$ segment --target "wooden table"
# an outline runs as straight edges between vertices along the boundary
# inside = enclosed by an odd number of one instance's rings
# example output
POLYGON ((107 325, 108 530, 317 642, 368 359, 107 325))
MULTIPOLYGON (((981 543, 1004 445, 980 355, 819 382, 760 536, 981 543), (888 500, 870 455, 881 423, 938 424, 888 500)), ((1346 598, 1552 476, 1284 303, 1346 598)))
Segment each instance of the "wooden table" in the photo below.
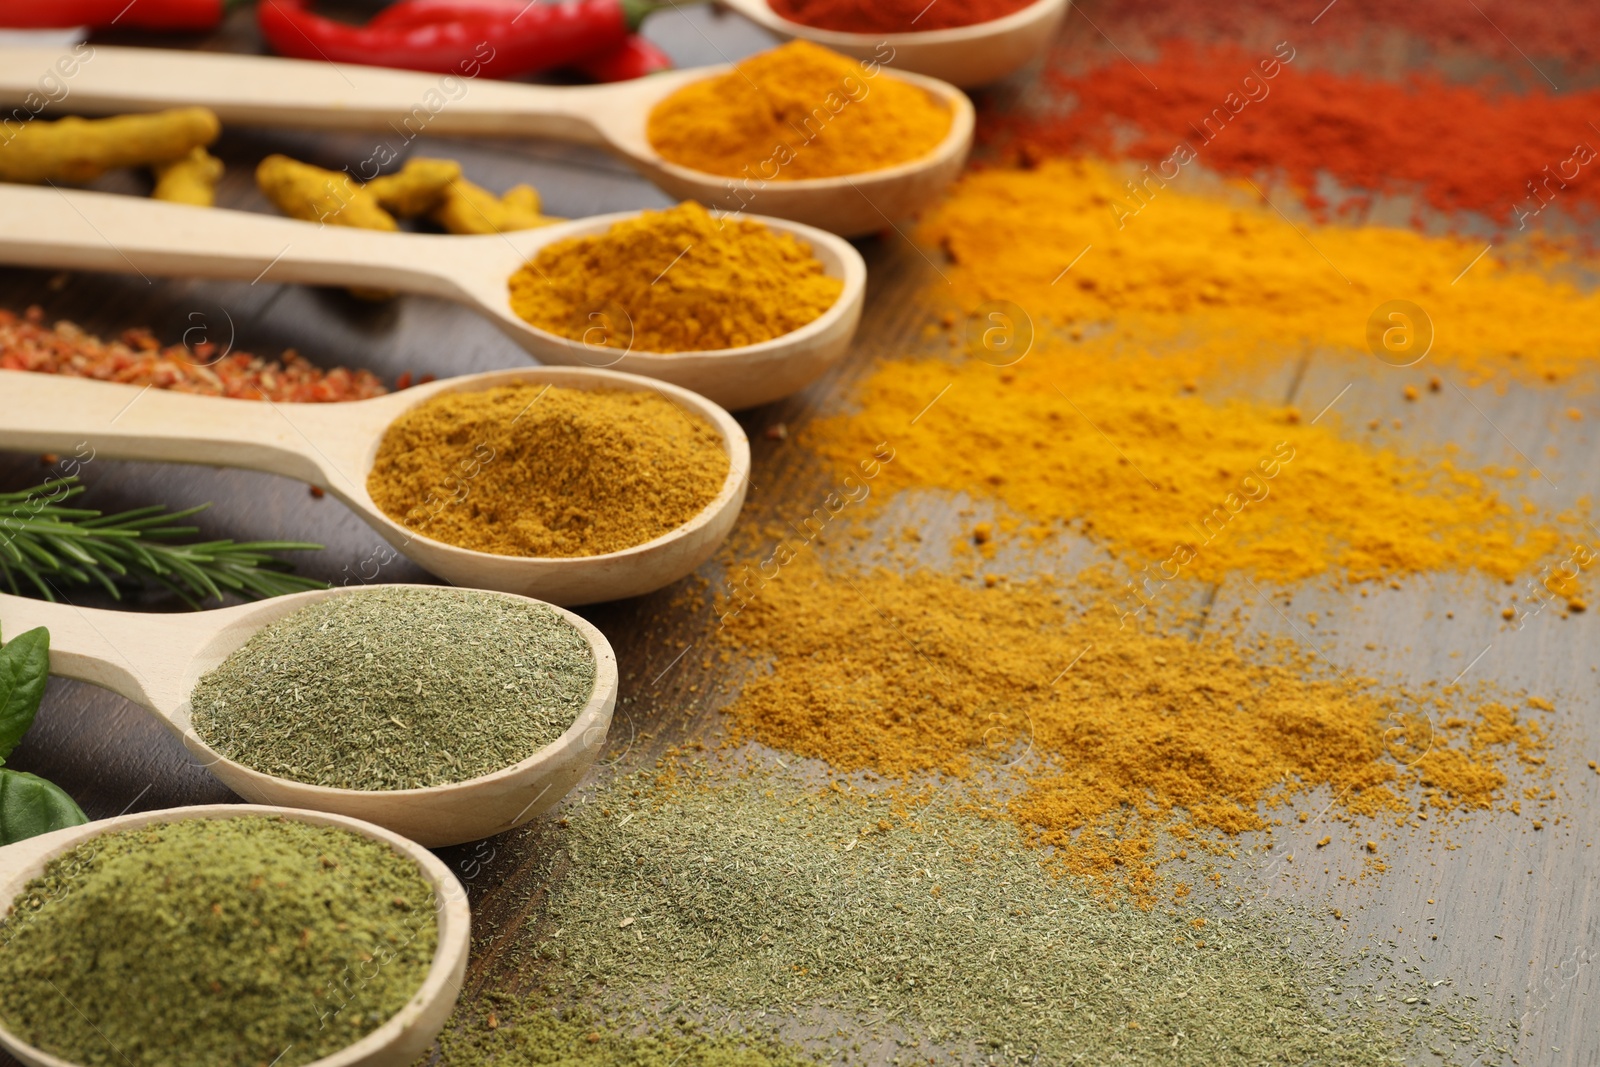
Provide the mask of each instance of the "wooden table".
MULTIPOLYGON (((1307 635, 1237 582, 1217 590, 1220 604, 1239 603, 1255 623, 1313 640, 1336 662, 1400 672, 1415 680, 1451 678, 1469 665, 1476 676, 1558 694, 1563 825, 1531 833, 1528 821, 1486 816, 1455 836, 1456 850, 1400 847, 1382 881, 1339 886, 1337 875, 1360 868, 1355 855, 1335 856, 1328 875, 1299 869, 1299 892, 1337 892, 1349 901, 1351 944, 1382 943, 1464 988, 1490 992, 1523 1019, 1519 1063, 1600 1065, 1600 907, 1592 845, 1600 815, 1600 780, 1584 763, 1600 756, 1594 618, 1545 618, 1517 632, 1444 583, 1419 581, 1364 608, 1298 597, 1295 612, 1335 607, 1333 622, 1307 635)), ((104 336, 147 325, 169 344, 199 326, 209 339, 268 356, 293 347, 316 363, 367 367, 389 382, 404 371, 445 376, 523 365, 524 355, 482 319, 452 305, 417 297, 367 304, 337 292, 287 286, 0 270, 0 305, 18 312, 32 304, 104 336)), ((146 714, 107 692, 56 679, 34 730, 9 762, 62 784, 92 816, 235 799, 146 714)), ((309 539, 327 547, 298 561, 302 571, 337 583, 371 577, 361 568, 380 540, 333 499, 314 499, 302 484, 250 473, 96 460, 84 470, 94 506, 110 511, 159 501, 177 508, 214 500, 202 523, 209 536, 309 539)), ((842 398, 875 357, 926 348, 911 295, 934 275, 922 253, 894 234, 859 242, 870 271, 868 309, 854 357, 804 394, 740 416, 753 444, 756 472, 746 513, 752 521, 779 515, 785 503, 827 493, 823 473, 804 451, 764 432, 783 423, 792 429, 842 398)), ((666 592, 582 611, 607 634, 619 655, 623 692, 607 758, 638 759, 664 746, 718 730, 709 668, 687 647, 703 627, 666 592)), ((1574 402, 1600 417, 1600 400, 1520 388, 1407 407, 1390 383, 1361 377, 1339 402, 1346 419, 1407 417, 1402 439, 1419 446, 1453 439, 1466 463, 1507 463, 1526 452, 1550 478, 1551 500, 1600 493, 1600 471, 1565 433, 1561 454, 1547 455, 1561 411, 1574 402)), ((422 136, 404 151, 459 158, 472 179, 493 189, 528 180, 542 191, 548 213, 570 217, 669 203, 622 164, 588 149, 521 141, 442 141, 422 136)), ((442 851, 470 887, 479 942, 467 993, 504 985, 511 975, 501 958, 538 890, 533 835, 519 831, 494 842, 442 851)), ((216 151, 230 167, 219 201, 229 207, 270 211, 251 181, 255 161, 273 150, 336 168, 372 154, 374 134, 331 135, 229 128, 216 151)), ((684 65, 725 62, 768 46, 770 37, 738 18, 692 8, 653 17, 649 32, 684 65)), ((1241 386, 1319 410, 1349 381, 1338 361, 1311 354, 1270 383, 1241 386)), ((1070 15, 1065 40, 1086 55, 1114 57, 1116 47, 1079 15, 1070 15)), ((45 474, 38 457, 0 455, 0 487, 21 488, 45 474)), ((249 15, 239 11, 206 48, 256 50, 249 15)), ((1289 852, 1311 853, 1313 836, 1292 825, 1259 858, 1266 864, 1289 852)), ((402 558, 384 567, 377 581, 432 580, 402 558)), ((1405 61, 1380 49, 1363 60, 1368 69, 1391 76, 1405 61)), ((141 178, 114 175, 97 187, 143 195, 141 178)), ((926 520, 934 537, 959 522, 952 511, 926 520)), ((163 597, 130 608, 182 610, 163 597)), ((146 38, 108 43, 184 43, 146 38)))

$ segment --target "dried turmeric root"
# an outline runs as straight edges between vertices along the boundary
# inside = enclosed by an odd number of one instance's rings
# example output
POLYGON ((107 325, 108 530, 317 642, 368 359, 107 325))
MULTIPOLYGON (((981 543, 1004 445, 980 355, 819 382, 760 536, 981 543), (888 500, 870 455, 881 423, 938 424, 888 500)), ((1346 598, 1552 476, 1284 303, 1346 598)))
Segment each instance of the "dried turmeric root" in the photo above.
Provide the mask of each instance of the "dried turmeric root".
POLYGON ((461 165, 453 160, 426 158, 415 158, 408 161, 399 172, 373 179, 365 184, 381 206, 397 216, 406 218, 424 215, 436 209, 446 197, 449 186, 461 177, 461 165))
POLYGON ((151 195, 154 199, 206 207, 214 206, 216 187, 224 172, 222 160, 210 155, 203 147, 196 146, 183 158, 154 166, 156 181, 151 195))
POLYGON ((497 197, 491 192, 464 179, 458 179, 450 184, 443 202, 432 212, 431 218, 451 234, 490 234, 541 227, 560 220, 540 214, 541 203, 537 191, 529 185, 516 185, 502 197, 497 197))
POLYGON ((64 118, 54 121, 31 121, 10 133, 8 140, 0 141, 0 181, 38 183, 53 181, 76 183, 92 181, 108 170, 122 167, 155 165, 181 159, 195 149, 213 143, 221 131, 218 119, 208 108, 190 107, 145 114, 126 115, 102 119, 64 118))
POLYGON ((283 213, 300 220, 357 228, 390 231, 399 231, 397 220, 381 207, 372 192, 343 171, 332 171, 297 161, 282 155, 270 155, 259 164, 256 173, 257 184, 263 194, 283 213))

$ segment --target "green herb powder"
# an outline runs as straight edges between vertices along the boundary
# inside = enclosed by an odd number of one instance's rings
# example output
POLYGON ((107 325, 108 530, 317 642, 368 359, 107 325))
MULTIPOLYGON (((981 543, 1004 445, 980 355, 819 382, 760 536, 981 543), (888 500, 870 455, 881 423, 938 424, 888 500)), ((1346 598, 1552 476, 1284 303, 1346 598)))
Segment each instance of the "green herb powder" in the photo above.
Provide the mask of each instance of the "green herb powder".
POLYGON ((467 780, 512 766, 556 740, 570 727, 593 693, 597 665, 585 636, 550 607, 491 593, 447 588, 379 587, 361 593, 327 598, 267 626, 200 680, 192 693, 193 725, 199 737, 224 756, 265 773, 319 786, 368 790, 419 788, 467 780))
POLYGON ((96 837, 52 862, 17 898, 0 928, 0 1019, 12 1034, 59 1057, 93 1067, 293 1067, 327 1056, 363 1037, 398 1012, 422 985, 437 947, 437 924, 430 885, 412 861, 385 844, 347 830, 259 816, 174 821, 96 837))

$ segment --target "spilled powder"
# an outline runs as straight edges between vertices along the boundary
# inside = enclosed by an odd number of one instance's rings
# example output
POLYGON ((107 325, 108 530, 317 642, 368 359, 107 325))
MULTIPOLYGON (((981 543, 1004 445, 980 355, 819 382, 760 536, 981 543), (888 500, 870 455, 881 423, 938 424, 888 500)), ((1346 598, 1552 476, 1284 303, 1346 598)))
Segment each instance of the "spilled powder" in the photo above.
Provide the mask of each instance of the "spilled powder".
POLYGON ((734 737, 824 760, 837 771, 873 770, 917 789, 917 776, 929 771, 972 782, 986 809, 1014 819, 1033 844, 1055 846, 1054 865, 1111 887, 1124 885, 1147 906, 1157 890, 1157 866, 1173 857, 1157 848, 1159 836, 1211 839, 1269 827, 1270 810, 1318 788, 1330 792, 1342 817, 1505 808, 1508 773, 1520 762, 1537 772, 1546 743, 1540 716, 1444 685, 1404 689, 1320 668, 1295 641, 1251 639, 1231 627, 1176 632, 1112 607, 1117 583, 1107 575, 1088 574, 1074 587, 1039 581, 982 588, 934 573, 899 574, 825 567, 807 552, 724 621, 723 644, 771 665, 746 679, 729 707, 734 737))
POLYGON ((1076 350, 1040 352, 1003 371, 981 362, 893 361, 881 364, 857 391, 858 412, 821 419, 805 432, 804 442, 844 470, 884 439, 895 442, 896 458, 878 477, 878 500, 897 489, 930 488, 996 498, 1031 521, 1038 535, 1068 525, 1105 546, 1136 574, 1124 597, 1128 611, 1158 596, 1166 581, 1179 576, 1214 581, 1239 572, 1275 584, 1307 579, 1388 580, 1428 572, 1482 575, 1504 581, 1535 575, 1548 563, 1549 596, 1571 597, 1595 554, 1579 542, 1578 516, 1529 515, 1519 499, 1527 478, 1508 469, 1474 470, 1458 466, 1447 453, 1424 460, 1341 436, 1334 417, 1312 424, 1294 409, 1235 400, 1214 404, 1182 391, 1184 361, 1112 354, 1087 344, 1076 350))
POLYGON ((1366 354, 1368 320, 1382 304, 1403 299, 1422 307, 1434 329, 1429 365, 1454 367, 1470 385, 1500 377, 1561 382, 1594 368, 1600 348, 1600 297, 1559 277, 1579 264, 1551 246, 1521 246, 1514 260, 1501 246, 1485 252, 1484 243, 1377 226, 1355 228, 1290 221, 1245 186, 1229 198, 1195 194, 1190 176, 1161 188, 1154 181, 1135 194, 1124 174, 1096 161, 1050 159, 1029 170, 990 169, 968 173, 917 230, 920 241, 943 248, 952 259, 933 291, 970 312, 989 301, 1012 301, 1036 322, 1057 324, 1111 322, 1118 338, 1139 345, 1187 347, 1190 359, 1275 366, 1309 346, 1366 354))

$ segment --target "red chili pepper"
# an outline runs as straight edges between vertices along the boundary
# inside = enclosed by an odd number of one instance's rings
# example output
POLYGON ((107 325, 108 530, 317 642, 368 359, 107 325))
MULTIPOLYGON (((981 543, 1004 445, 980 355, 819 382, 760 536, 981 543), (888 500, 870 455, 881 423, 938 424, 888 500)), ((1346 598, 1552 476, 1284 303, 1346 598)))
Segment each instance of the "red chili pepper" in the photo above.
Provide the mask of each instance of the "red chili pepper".
POLYGON ((294 58, 317 59, 501 79, 580 63, 614 50, 626 42, 630 18, 641 18, 656 6, 646 0, 570 0, 560 3, 516 4, 479 0, 406 0, 360 28, 321 17, 306 10, 305 0, 263 0, 257 14, 262 32, 273 52, 294 58))
POLYGON ((596 82, 616 82, 634 79, 674 68, 672 59, 660 48, 642 36, 633 33, 623 45, 613 51, 575 65, 575 70, 596 82))
POLYGON ((224 0, 130 0, 0 0, 0 27, 20 29, 117 26, 131 28, 161 30, 210 30, 220 24, 225 6, 224 0))

